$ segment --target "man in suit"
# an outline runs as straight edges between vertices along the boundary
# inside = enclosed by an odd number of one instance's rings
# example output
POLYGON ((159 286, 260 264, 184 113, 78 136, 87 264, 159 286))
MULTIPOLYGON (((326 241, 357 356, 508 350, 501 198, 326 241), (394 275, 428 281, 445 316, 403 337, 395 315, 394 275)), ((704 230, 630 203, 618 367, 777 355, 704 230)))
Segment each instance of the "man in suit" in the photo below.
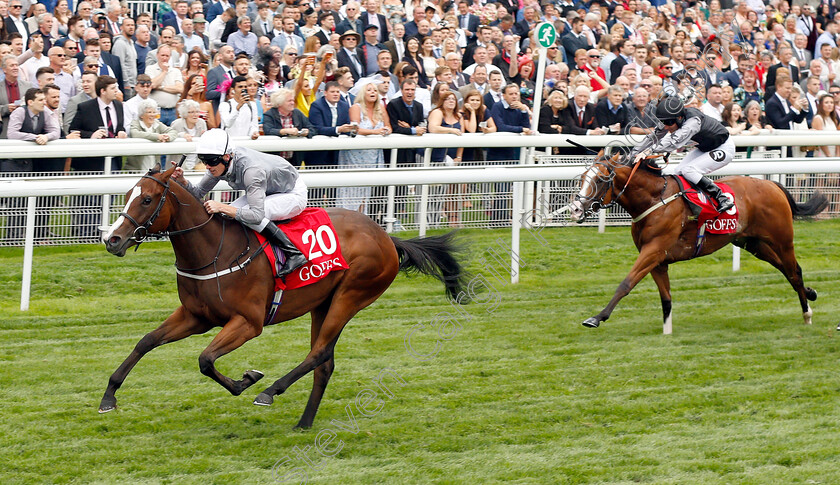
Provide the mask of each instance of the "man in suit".
POLYGON ((402 61, 406 51, 405 40, 405 28, 403 24, 398 23, 393 25, 392 30, 393 38, 384 44, 385 48, 391 53, 392 61, 392 68, 402 61))
POLYGON ((0 119, 2 119, 2 130, 0 130, 0 138, 4 139, 7 138, 7 131, 11 112, 23 105, 23 97, 26 91, 32 87, 31 83, 24 81, 18 79, 20 71, 19 65, 16 57, 12 55, 7 55, 0 61, 0 65, 5 75, 5 84, 0 90, 0 119))
MULTIPOLYGON (((417 86, 416 82, 412 80, 404 80, 401 86, 401 96, 395 98, 390 101, 386 108, 393 132, 405 135, 416 135, 420 136, 426 133, 426 127, 420 125, 425 121, 422 105, 415 99, 415 95, 417 86)), ((397 156, 398 163, 403 164, 416 163, 415 150, 409 149, 400 149, 397 156)))
POLYGON ((587 36, 583 32, 583 20, 579 17, 572 19, 572 29, 568 34, 561 38, 561 43, 563 46, 567 59, 571 60, 575 58, 575 52, 580 49, 587 49, 585 50, 596 47, 590 45, 587 36))
POLYGON ((807 78, 810 74, 810 64, 813 59, 813 55, 807 48, 807 37, 803 34, 800 33, 795 36, 794 42, 793 55, 795 60, 794 62, 799 68, 801 78, 807 78))
POLYGON ((339 42, 342 46, 335 55, 338 62, 339 67, 348 67, 353 77, 354 81, 358 81, 361 78, 366 76, 365 62, 364 57, 357 47, 361 40, 361 36, 354 31, 348 31, 341 35, 339 42))
MULTIPOLYGON (((501 92, 504 80, 504 79, 500 71, 493 71, 488 74, 488 82, 489 86, 484 95, 484 103, 488 111, 498 102, 500 102, 502 98, 502 92, 501 92)), ((473 71, 473 75, 475 75, 475 71, 473 71)))
POLYGON ((469 3, 465 0, 459 0, 458 5, 458 20, 459 26, 463 31, 468 43, 474 43, 477 39, 477 35, 480 23, 480 19, 475 15, 469 14, 469 3))
MULTIPOLYGON (((119 91, 116 79, 110 76, 99 76, 94 85, 96 98, 79 104, 76 115, 70 125, 70 131, 80 131, 81 138, 95 139, 110 138, 126 138, 127 134, 124 125, 124 113, 122 103, 116 99, 119 91)), ((104 158, 77 158, 72 161, 72 166, 75 170, 86 171, 98 171, 103 168, 104 158)), ((112 162, 112 170, 119 170, 121 162, 119 157, 113 157, 112 162)))
POLYGON ((621 39, 616 42, 616 46, 618 50, 618 55, 610 64, 610 76, 609 81, 610 85, 615 84, 616 80, 620 75, 624 66, 633 63, 633 55, 635 51, 635 43, 627 39, 621 39))
POLYGON ((724 75, 722 79, 728 82, 730 86, 734 89, 739 87, 743 80, 743 74, 750 69, 751 63, 749 56, 745 54, 741 54, 738 58, 738 68, 734 70, 731 70, 724 75))
POLYGON ((535 7, 531 5, 524 7, 522 12, 523 16, 523 19, 515 24, 513 28, 514 32, 523 39, 528 38, 529 33, 536 28, 538 17, 535 7))
MULTIPOLYGON (((774 94, 765 100, 765 113, 768 123, 775 129, 779 129, 788 130, 793 129, 793 123, 798 123, 802 121, 806 118, 806 112, 808 108, 808 101, 806 97, 800 97, 796 105, 790 105, 789 100, 792 89, 792 81, 786 77, 780 77, 776 82, 774 94)), ((788 147, 788 154, 782 154, 783 157, 792 155, 791 147, 788 147)), ((779 149, 779 147, 770 147, 770 149, 779 149)))
POLYGON ((466 99, 468 93, 474 90, 478 91, 483 96, 490 91, 487 82, 487 67, 480 65, 473 70, 473 75, 469 77, 470 82, 458 89, 462 99, 466 99))
POLYGON ((258 37, 265 36, 272 40, 273 36, 272 32, 274 27, 273 18, 267 3, 259 3, 257 7, 257 13, 256 17, 252 19, 252 32, 258 37))
POLYGON ((4 19, 5 29, 8 35, 15 32, 20 33, 23 38, 23 44, 28 45, 28 38, 30 30, 25 21, 23 16, 25 12, 22 12, 22 5, 21 0, 12 0, 9 6, 9 16, 4 19))
POLYGON ((302 55, 304 50, 304 40, 294 33, 296 25, 294 21, 291 17, 282 18, 282 33, 273 37, 271 41, 271 45, 278 46, 285 52, 285 48, 290 45, 295 47, 298 55, 302 55))
MULTIPOLYGON (((563 133, 578 135, 602 135, 606 133, 597 125, 595 118, 595 105, 589 102, 591 90, 588 86, 579 86, 575 88, 573 101, 566 107, 564 118, 563 133)), ((573 149, 565 149, 563 153, 574 154, 587 154, 586 149, 575 148, 573 149)))
POLYGON ((608 127, 610 134, 626 134, 629 127, 628 110, 624 103, 625 92, 623 88, 617 85, 608 86, 608 95, 597 102, 595 109, 595 122, 597 127, 608 127))
POLYGON ((227 79, 233 79, 234 75, 233 66, 235 55, 232 47, 225 45, 220 48, 217 55, 220 57, 220 64, 208 72, 207 79, 206 99, 210 100, 213 105, 214 111, 218 112, 221 95, 221 93, 215 89, 227 79))
POLYGON ((169 26, 175 29, 176 35, 180 35, 183 31, 181 25, 183 21, 188 18, 189 4, 187 0, 178 0, 174 5, 175 16, 168 19, 163 22, 163 27, 169 26))
POLYGON ((348 30, 352 30, 356 32, 364 32, 364 26, 361 17, 361 7, 358 2, 351 0, 346 3, 345 10, 346 18, 337 24, 335 32, 341 35, 348 30))
MULTIPOLYGON (((77 112, 70 125, 70 131, 79 131, 82 138, 94 139, 111 138, 126 138, 127 134, 124 125, 124 115, 122 103, 116 100, 119 91, 116 79, 110 76, 98 76, 94 88, 97 97, 79 104, 77 112)), ((73 223, 79 237, 94 238, 99 237, 98 224, 100 215, 94 214, 75 215, 73 223)), ((77 171, 83 171, 102 172, 105 162, 105 158, 74 158, 71 163, 71 167, 77 171)), ((74 206, 101 206, 101 196, 79 196, 73 201, 74 206)), ((121 157, 112 157, 111 171, 118 171, 121 166, 121 157)))
POLYGON ((789 46, 784 46, 779 49, 778 56, 780 62, 772 66, 768 69, 765 84, 766 88, 765 97, 765 102, 771 98, 775 92, 776 84, 777 72, 779 68, 785 68, 789 70, 790 74, 790 79, 799 81, 800 77, 799 70, 797 66, 792 62, 793 58, 793 51, 789 46))
POLYGON ((334 29, 336 21, 334 15, 329 12, 320 13, 319 20, 319 24, 321 28, 313 35, 317 36, 322 46, 329 44, 331 34, 334 29))
MULTIPOLYGON (((352 132, 353 128, 350 124, 349 113, 349 105, 341 99, 341 93, 338 83, 330 80, 326 85, 324 95, 313 103, 310 108, 309 120, 318 135, 329 136, 338 136, 339 134, 352 132)), ((326 152, 312 152, 311 156, 307 155, 307 165, 336 165, 338 152, 334 151, 326 152)))
POLYGON ((370 25, 376 25, 378 28, 378 43, 383 43, 387 41, 389 36, 388 29, 388 24, 384 15, 378 13, 379 9, 379 4, 378 0, 365 0, 364 7, 366 11, 361 16, 363 27, 363 32, 370 25))

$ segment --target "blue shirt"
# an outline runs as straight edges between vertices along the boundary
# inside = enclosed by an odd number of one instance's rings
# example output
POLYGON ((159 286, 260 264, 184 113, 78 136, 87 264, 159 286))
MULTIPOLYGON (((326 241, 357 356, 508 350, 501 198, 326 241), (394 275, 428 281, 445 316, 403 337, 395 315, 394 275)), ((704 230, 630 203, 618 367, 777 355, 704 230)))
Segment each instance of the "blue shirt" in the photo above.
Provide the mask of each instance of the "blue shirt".
POLYGON ((256 35, 250 32, 245 36, 238 29, 236 32, 230 34, 227 42, 234 50, 235 55, 244 52, 250 57, 254 57, 257 51, 258 39, 256 35))

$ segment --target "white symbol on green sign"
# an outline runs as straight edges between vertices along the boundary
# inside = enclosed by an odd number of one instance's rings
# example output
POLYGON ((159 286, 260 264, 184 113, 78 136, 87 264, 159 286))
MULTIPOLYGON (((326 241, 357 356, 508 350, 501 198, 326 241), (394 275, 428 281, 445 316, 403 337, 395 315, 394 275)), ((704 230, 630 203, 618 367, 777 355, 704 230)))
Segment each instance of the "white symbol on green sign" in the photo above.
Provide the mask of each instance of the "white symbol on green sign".
POLYGON ((556 32, 555 28, 552 24, 548 22, 544 22, 539 25, 537 29, 537 36, 540 47, 546 48, 550 47, 555 44, 556 36, 556 32))

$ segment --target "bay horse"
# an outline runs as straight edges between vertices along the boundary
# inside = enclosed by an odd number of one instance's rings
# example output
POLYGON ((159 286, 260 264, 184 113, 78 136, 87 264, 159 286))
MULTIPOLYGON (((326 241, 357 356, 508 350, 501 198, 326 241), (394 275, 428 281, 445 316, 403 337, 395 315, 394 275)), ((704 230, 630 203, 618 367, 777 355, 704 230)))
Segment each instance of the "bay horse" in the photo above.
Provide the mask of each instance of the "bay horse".
POLYGON ((619 204, 634 220, 630 232, 639 254, 629 274, 619 285, 612 299, 598 314, 585 320, 583 326, 595 328, 608 319, 619 301, 625 296, 650 272, 657 286, 661 300, 665 333, 670 333, 672 324, 672 305, 668 267, 672 263, 710 254, 731 243, 746 250, 781 271, 798 295, 805 324, 811 324, 812 312, 808 302, 816 300, 817 292, 804 286, 801 269, 795 257, 793 241, 793 218, 817 215, 827 207, 828 199, 818 192, 804 203, 797 203, 784 187, 772 181, 740 176, 721 179, 732 188, 739 215, 738 226, 735 234, 706 234, 698 252, 698 222, 689 218, 692 214, 688 204, 679 198, 680 189, 675 176, 664 176, 653 162, 657 154, 632 164, 621 152, 609 157, 602 151, 582 176, 580 189, 568 207, 572 220, 580 223, 597 210, 619 204))
POLYGON ((274 282, 271 266, 254 233, 238 222, 218 214, 208 215, 201 202, 180 184, 170 180, 174 167, 162 173, 156 166, 128 192, 126 206, 104 240, 108 252, 123 257, 128 248, 139 244, 150 235, 168 235, 174 250, 180 306, 157 328, 141 338, 131 353, 111 376, 99 408, 100 414, 116 408, 116 393, 131 370, 146 353, 161 345, 206 332, 215 327, 223 327, 199 357, 199 371, 214 380, 236 397, 264 376, 260 371, 246 371, 241 380, 234 380, 220 373, 213 364, 216 360, 261 334, 264 326, 286 321, 311 313, 310 351, 301 363, 258 395, 253 404, 268 405, 301 377, 314 370, 314 384, 298 427, 307 429, 311 426, 334 368, 334 349, 343 328, 356 313, 378 299, 393 282, 399 271, 418 272, 435 277, 444 283, 448 296, 456 300, 462 293, 466 277, 456 256, 453 233, 430 238, 403 240, 391 237, 369 218, 361 213, 342 209, 328 209, 342 253, 350 269, 332 272, 317 282, 301 288, 284 291, 282 303, 271 321, 265 321, 273 302, 274 282))

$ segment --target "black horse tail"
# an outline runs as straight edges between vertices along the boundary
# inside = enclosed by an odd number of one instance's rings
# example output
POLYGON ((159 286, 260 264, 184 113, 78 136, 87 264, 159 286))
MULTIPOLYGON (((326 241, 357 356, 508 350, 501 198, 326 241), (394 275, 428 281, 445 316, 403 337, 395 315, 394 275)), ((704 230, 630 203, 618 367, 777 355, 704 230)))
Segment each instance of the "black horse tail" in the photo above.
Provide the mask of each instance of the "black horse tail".
POLYGON ((774 182, 784 193, 790 206, 794 217, 802 217, 815 216, 827 208, 829 204, 828 198, 823 194, 818 191, 813 194, 806 202, 800 204, 796 202, 790 192, 778 182, 774 182))
POLYGON ((456 256, 463 249, 454 242, 456 232, 452 231, 444 235, 421 238, 413 238, 407 240, 391 237, 399 256, 399 269, 409 274, 420 273, 434 277, 445 285, 447 294, 451 299, 463 303, 467 300, 465 288, 467 283, 467 276, 456 256), (462 291, 464 295, 459 299, 459 295, 462 291))

